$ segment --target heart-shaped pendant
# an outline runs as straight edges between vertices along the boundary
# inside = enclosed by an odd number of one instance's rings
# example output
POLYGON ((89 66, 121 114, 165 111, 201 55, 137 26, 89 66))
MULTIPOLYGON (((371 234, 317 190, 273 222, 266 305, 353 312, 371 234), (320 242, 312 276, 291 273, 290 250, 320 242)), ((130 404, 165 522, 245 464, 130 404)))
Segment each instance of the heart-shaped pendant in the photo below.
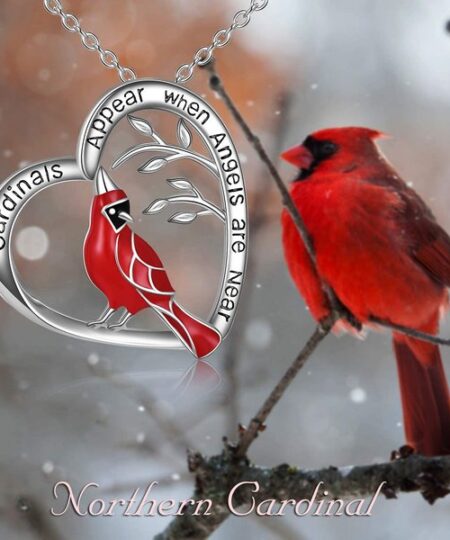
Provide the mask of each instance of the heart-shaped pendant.
POLYGON ((231 327, 241 292, 245 271, 248 237, 245 187, 238 156, 229 134, 219 117, 211 107, 195 94, 175 84, 151 80, 135 80, 112 90, 100 101, 86 121, 80 136, 77 161, 70 158, 50 160, 26 168, 6 180, 0 188, 0 291, 5 300, 29 318, 55 331, 79 338, 104 343, 153 348, 186 348, 198 357, 206 356, 216 349, 231 327), (223 222, 225 243, 221 284, 210 321, 206 322, 192 315, 177 303, 176 294, 169 280, 170 269, 166 269, 147 239, 140 238, 132 231, 130 203, 125 192, 99 164, 108 137, 119 121, 127 116, 131 126, 151 142, 129 149, 115 160, 113 170, 130 158, 142 154, 153 155, 137 172, 150 174, 180 159, 191 160, 205 168, 210 176, 220 183, 222 206, 218 206, 205 199, 197 187, 186 178, 168 179, 172 187, 183 192, 180 196, 156 200, 147 209, 146 214, 156 214, 170 203, 189 203, 203 210, 175 214, 170 221, 187 225, 200 216, 210 216, 223 222), (108 306, 97 322, 82 321, 58 312, 30 295, 20 281, 12 256, 11 237, 17 217, 28 201, 42 190, 55 184, 69 181, 91 181, 94 189, 89 229, 84 248, 84 259, 86 270, 93 284, 104 293, 108 306), (168 111, 178 118, 177 134, 178 144, 165 142, 148 121, 135 115, 138 111, 149 110, 168 111), (165 332, 149 332, 127 328, 126 324, 133 315, 146 308, 153 309, 170 330, 165 332), (192 149, 193 132, 198 135, 208 152, 201 154, 192 149), (117 323, 107 325, 112 317, 122 307, 125 311, 117 323))

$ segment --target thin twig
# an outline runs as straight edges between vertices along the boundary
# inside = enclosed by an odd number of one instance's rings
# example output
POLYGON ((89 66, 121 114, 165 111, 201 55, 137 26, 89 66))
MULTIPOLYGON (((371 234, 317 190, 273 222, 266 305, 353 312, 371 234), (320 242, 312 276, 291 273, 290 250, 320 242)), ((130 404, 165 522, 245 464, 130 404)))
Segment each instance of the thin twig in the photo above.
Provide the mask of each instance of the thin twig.
POLYGON ((254 134, 249 126, 226 91, 222 82, 217 73, 214 66, 214 62, 211 62, 204 67, 211 73, 210 82, 210 86, 222 99, 238 124, 253 147, 258 154, 261 160, 267 167, 281 194, 283 206, 288 210, 301 236, 311 260, 315 267, 316 257, 311 237, 281 177, 258 137, 254 134))
POLYGON ((417 330, 401 325, 380 319, 375 317, 371 317, 371 321, 378 325, 391 329, 408 336, 427 342, 438 345, 446 346, 450 346, 450 339, 443 338, 436 336, 417 330))
MULTIPOLYGON (((280 193, 283 207, 288 211, 302 239, 311 261, 312 267, 317 269, 316 256, 312 239, 301 216, 292 199, 277 169, 262 144, 260 140, 253 132, 243 117, 226 90, 214 66, 214 60, 204 67, 211 73, 210 82, 210 86, 222 99, 230 111, 234 118, 257 153, 261 160, 266 166, 280 193)), ((354 318, 344 310, 336 295, 332 289, 324 279, 317 272, 317 276, 321 284, 323 290, 330 304, 331 310, 339 313, 341 318, 346 318, 350 323, 358 328, 360 326, 354 318)))
POLYGON ((319 345, 330 332, 334 323, 334 318, 327 318, 321 325, 317 326, 314 332, 289 368, 272 391, 246 429, 242 430, 239 442, 236 451, 237 458, 245 456, 250 446, 258 435, 259 431, 264 429, 266 419, 285 392, 300 370, 319 345))
MULTIPOLYGON (((256 261, 256 250, 250 250, 247 261, 246 283, 251 285, 246 289, 246 293, 240 303, 237 323, 234 327, 232 335, 229 339, 224 361, 224 374, 227 390, 227 431, 228 435, 234 435, 239 419, 239 395, 241 387, 248 389, 248 383, 242 382, 242 376, 238 376, 239 353, 243 344, 245 332, 245 325, 249 318, 251 302, 255 289, 256 261)), ((261 174, 255 173, 261 178, 256 187, 252 203, 251 222, 251 235, 255 244, 257 243, 259 234, 267 223, 267 215, 265 202, 267 197, 267 193, 271 183, 270 175, 265 174, 265 165, 261 174)), ((281 131, 289 106, 289 97, 283 94, 277 101, 276 108, 280 110, 274 130, 276 134, 275 141, 279 141, 281 137, 281 131)), ((271 152, 275 156, 279 155, 279 148, 277 143, 271 152)))

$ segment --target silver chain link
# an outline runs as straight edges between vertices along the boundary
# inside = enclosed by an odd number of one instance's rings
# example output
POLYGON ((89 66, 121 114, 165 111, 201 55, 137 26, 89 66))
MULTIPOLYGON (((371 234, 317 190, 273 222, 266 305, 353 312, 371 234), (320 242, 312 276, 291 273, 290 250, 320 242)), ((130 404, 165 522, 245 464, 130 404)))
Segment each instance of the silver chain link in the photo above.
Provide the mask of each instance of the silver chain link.
POLYGON ((240 10, 234 15, 232 23, 228 28, 219 30, 214 36, 211 42, 208 46, 199 49, 194 56, 192 62, 179 67, 176 73, 176 77, 175 81, 178 83, 183 83, 187 81, 192 77, 194 70, 197 66, 203 66, 207 64, 212 60, 212 56, 215 49, 224 47, 228 44, 234 31, 239 28, 243 28, 249 24, 253 12, 263 10, 268 4, 268 0, 251 0, 250 7, 246 10, 240 10))
POLYGON ((103 65, 110 69, 114 69, 118 72, 120 79, 124 82, 136 79, 136 73, 131 69, 121 65, 117 56, 115 53, 102 47, 97 36, 91 32, 88 32, 82 29, 79 19, 74 15, 64 11, 60 0, 43 0, 44 6, 49 13, 60 17, 62 25, 70 32, 79 34, 83 46, 89 50, 97 52, 103 65))
MULTIPOLYGON (((194 69, 198 66, 204 66, 212 60, 214 50, 226 46, 229 42, 233 33, 236 29, 245 27, 250 23, 252 12, 261 11, 268 5, 269 0, 251 0, 250 7, 246 10, 241 10, 236 13, 230 26, 217 32, 208 46, 200 48, 195 54, 191 63, 185 64, 179 67, 176 73, 175 82, 180 83, 187 82, 193 75, 194 69)), ((116 69, 122 82, 124 82, 136 79, 136 74, 132 69, 122 66, 116 54, 109 50, 105 49, 100 45, 99 40, 95 34, 86 31, 82 29, 79 19, 72 14, 65 12, 63 8, 60 0, 43 0, 44 6, 49 13, 60 17, 63 27, 71 32, 79 34, 83 45, 89 50, 98 52, 101 61, 108 69, 116 69)))

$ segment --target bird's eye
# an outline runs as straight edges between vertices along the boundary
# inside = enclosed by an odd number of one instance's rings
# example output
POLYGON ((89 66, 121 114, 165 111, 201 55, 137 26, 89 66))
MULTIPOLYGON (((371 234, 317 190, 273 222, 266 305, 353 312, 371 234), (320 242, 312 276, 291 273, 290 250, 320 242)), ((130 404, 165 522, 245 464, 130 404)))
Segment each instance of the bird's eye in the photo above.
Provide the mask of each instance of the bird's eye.
POLYGON ((110 215, 115 215, 116 211, 114 208, 110 208, 108 212, 109 212, 110 215))
POLYGON ((325 142, 321 147, 320 151, 322 156, 329 156, 333 154, 337 149, 336 145, 333 143, 329 142, 325 142))

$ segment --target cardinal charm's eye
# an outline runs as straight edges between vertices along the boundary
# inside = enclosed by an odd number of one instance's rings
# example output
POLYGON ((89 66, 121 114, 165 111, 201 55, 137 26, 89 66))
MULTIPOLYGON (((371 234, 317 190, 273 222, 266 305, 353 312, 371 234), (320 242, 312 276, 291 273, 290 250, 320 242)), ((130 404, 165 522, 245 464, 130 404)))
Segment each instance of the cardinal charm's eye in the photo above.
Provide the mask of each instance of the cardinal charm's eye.
POLYGON ((115 215, 116 211, 114 208, 110 208, 112 209, 109 209, 109 214, 111 215, 115 215))

